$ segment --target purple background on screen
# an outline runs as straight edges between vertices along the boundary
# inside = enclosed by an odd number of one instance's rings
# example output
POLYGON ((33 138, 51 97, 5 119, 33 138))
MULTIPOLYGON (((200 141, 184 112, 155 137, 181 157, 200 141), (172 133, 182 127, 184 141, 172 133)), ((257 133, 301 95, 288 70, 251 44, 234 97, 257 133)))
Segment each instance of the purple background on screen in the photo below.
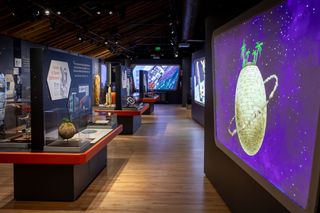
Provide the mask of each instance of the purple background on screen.
MULTIPOLYGON (((297 1, 289 0, 263 12, 215 36, 214 45, 215 82, 216 135, 217 143, 221 144, 237 156, 278 189, 299 205, 306 208, 311 178, 313 156, 316 138, 320 100, 320 1, 314 0, 297 1), (242 60, 240 54, 243 40, 244 38, 248 48, 252 51, 258 41, 264 42, 261 56, 258 59, 257 64, 264 80, 272 74, 278 75, 279 85, 274 97, 267 106, 267 125, 264 140, 260 151, 254 156, 249 156, 242 150, 237 135, 231 137, 227 130, 231 119, 235 113, 234 107, 235 92, 237 81, 242 65, 242 60)), ((275 84, 272 80, 266 84, 266 91, 267 97, 275 84)))

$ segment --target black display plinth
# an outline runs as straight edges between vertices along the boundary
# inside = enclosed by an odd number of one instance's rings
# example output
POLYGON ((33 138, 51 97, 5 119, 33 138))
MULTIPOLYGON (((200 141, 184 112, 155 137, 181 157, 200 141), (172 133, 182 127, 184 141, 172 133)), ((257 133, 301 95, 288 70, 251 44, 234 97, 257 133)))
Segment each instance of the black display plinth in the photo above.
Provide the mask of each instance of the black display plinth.
POLYGON ((25 164, 14 164, 14 196, 15 200, 34 201, 72 201, 77 199, 86 188, 103 169, 106 165, 107 153, 107 147, 102 149, 93 157, 87 162, 83 164, 67 165, 47 165, 25 164))
POLYGON ((149 108, 142 114, 145 115, 149 115, 153 113, 154 111, 154 103, 149 103, 149 108))
POLYGON ((141 125, 141 115, 137 115, 133 116, 118 116, 118 123, 123 125, 123 131, 119 134, 134 134, 138 129, 141 125))

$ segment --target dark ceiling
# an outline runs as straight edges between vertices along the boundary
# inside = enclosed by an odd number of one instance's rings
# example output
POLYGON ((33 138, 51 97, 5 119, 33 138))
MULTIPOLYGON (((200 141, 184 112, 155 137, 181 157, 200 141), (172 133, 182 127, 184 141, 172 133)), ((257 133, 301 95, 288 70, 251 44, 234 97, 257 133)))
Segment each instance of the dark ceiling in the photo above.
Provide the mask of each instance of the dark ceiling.
POLYGON ((204 38, 204 21, 206 16, 210 15, 220 20, 222 24, 258 3, 258 0, 249 0, 240 2, 227 0, 154 0, 72 0, 1 0, 0 5, 0 34, 6 35, 56 48, 79 53, 103 59, 109 59, 122 57, 133 58, 172 58, 186 54, 201 48, 204 38), (190 43, 190 48, 179 49, 178 43, 190 43))

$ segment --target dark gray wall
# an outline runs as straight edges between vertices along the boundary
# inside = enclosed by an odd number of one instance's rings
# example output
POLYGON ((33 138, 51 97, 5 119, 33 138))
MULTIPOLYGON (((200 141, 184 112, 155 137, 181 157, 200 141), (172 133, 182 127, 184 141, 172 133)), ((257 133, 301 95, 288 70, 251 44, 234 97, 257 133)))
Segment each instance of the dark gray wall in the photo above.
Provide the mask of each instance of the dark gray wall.
POLYGON ((182 106, 185 107, 186 107, 189 102, 191 101, 191 97, 190 90, 191 84, 190 80, 191 74, 191 57, 189 56, 185 56, 187 57, 183 57, 182 62, 183 77, 182 78, 182 106))
POLYGON ((5 74, 9 73, 13 73, 14 60, 13 57, 14 53, 12 52, 14 51, 13 46, 13 39, 8 37, 2 36, 0 36, 0 73, 4 73, 5 74))
POLYGON ((272 196, 264 189, 250 176, 232 160, 225 154, 221 150, 216 147, 214 139, 214 121, 213 84, 213 78, 214 64, 212 64, 212 52, 211 45, 212 32, 221 25, 221 21, 218 20, 211 17, 206 19, 206 43, 205 47, 206 65, 206 81, 205 90, 206 94, 205 117, 205 142, 204 165, 204 171, 207 177, 217 190, 229 207, 234 212, 281 212, 287 212, 287 210, 272 196))

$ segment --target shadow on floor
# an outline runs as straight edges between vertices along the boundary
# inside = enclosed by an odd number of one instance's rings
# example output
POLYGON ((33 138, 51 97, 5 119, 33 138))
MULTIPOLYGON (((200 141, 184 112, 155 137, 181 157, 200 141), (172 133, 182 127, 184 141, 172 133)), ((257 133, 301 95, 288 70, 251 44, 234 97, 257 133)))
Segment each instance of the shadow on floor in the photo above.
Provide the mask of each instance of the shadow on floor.
MULTIPOLYGON (((124 168, 128 161, 128 158, 108 158, 107 167, 106 167, 80 196, 76 201, 64 202, 35 201, 18 201, 12 200, 0 208, 0 210, 20 209, 27 210, 62 210, 66 211, 71 210, 76 211, 89 209, 91 205, 95 206, 99 206, 99 204, 105 197, 113 185, 119 175, 124 168)), ((11 199, 8 197, 13 197, 13 193, 4 198, 0 202, 11 199)))

